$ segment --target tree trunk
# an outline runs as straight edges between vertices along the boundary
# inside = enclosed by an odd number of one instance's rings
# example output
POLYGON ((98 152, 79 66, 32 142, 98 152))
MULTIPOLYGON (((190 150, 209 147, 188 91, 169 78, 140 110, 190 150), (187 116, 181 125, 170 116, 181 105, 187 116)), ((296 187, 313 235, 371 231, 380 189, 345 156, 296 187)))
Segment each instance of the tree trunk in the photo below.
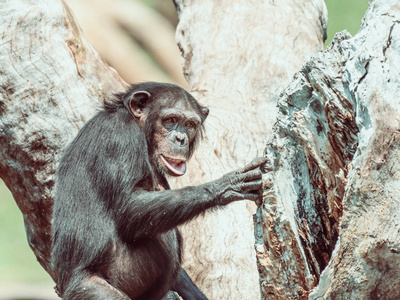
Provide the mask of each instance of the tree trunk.
MULTIPOLYGON (((326 23, 326 13, 323 1, 316 0, 288 1, 256 1, 238 0, 233 3, 229 0, 207 0, 199 1, 175 0, 180 21, 177 28, 177 40, 184 59, 184 72, 193 93, 202 103, 210 107, 210 115, 206 123, 206 137, 202 142, 189 167, 189 176, 185 177, 177 186, 206 182, 247 163, 254 157, 263 155, 266 142, 276 118, 276 100, 280 92, 289 82, 292 76, 311 55, 323 47, 323 40, 326 23)), ((252 214, 256 211, 253 203, 237 202, 228 206, 224 209, 210 212, 182 227, 185 243, 185 266, 191 276, 210 299, 260 299, 259 276, 257 272, 254 245, 254 231, 252 214)))
MULTIPOLYGON (((396 97, 399 90, 400 3, 394 0, 372 0, 360 32, 353 39, 346 33, 339 34, 327 51, 319 53, 301 67, 322 45, 327 20, 323 0, 253 1, 204 0, 200 1, 175 0, 180 19, 176 36, 184 59, 184 73, 196 98, 212 110, 206 125, 206 135, 189 167, 189 175, 174 186, 202 183, 218 177, 262 154, 267 141, 266 155, 269 160, 264 178, 264 198, 255 217, 256 253, 253 248, 254 241, 252 218, 255 207, 250 203, 239 202, 209 213, 182 227, 185 239, 185 266, 195 281, 210 299, 260 299, 274 299, 307 298, 312 288, 311 298, 379 298, 395 299, 400 297, 399 202, 400 185, 399 104, 396 97), (291 77, 301 68, 290 84, 291 77)), ((49 265, 51 213, 55 181, 54 174, 57 163, 64 148, 104 99, 127 87, 116 72, 105 64, 85 39, 66 5, 60 1, 38 0, 33 4, 20 0, 7 0, 0 3, 2 41, 0 51, 0 176, 8 186, 24 216, 28 240, 40 263, 55 280, 56 276, 49 265)))
POLYGON ((400 87, 398 77, 400 69, 400 1, 370 0, 370 6, 359 33, 353 38, 347 33, 338 34, 327 50, 319 53, 303 66, 278 100, 279 112, 273 138, 267 146, 266 154, 269 160, 265 177, 266 190, 264 200, 257 213, 256 222, 257 255, 261 277, 263 299, 305 299, 312 288, 319 284, 311 294, 310 299, 400 299, 400 222, 400 165, 399 161, 400 149, 400 104, 398 97, 400 87))
POLYGON ((121 77, 128 82, 155 81, 168 82, 172 81, 186 88, 187 84, 182 72, 180 55, 175 40, 175 28, 163 17, 139 0, 66 0, 67 4, 74 12, 90 44, 97 50, 110 66, 116 69, 121 77))
POLYGON ((12 193, 23 215, 29 244, 40 263, 52 277, 56 277, 49 263, 51 248, 50 231, 55 179, 54 175, 56 166, 63 149, 83 125, 95 112, 95 107, 100 105, 101 101, 124 88, 124 84, 116 72, 107 66, 83 37, 69 9, 61 1, 39 0, 34 4, 19 0, 7 0, 0 3, 0 14, 2 18, 0 29, 2 40, 0 50, 0 142, 1 146, 0 159, 0 176, 12 193))

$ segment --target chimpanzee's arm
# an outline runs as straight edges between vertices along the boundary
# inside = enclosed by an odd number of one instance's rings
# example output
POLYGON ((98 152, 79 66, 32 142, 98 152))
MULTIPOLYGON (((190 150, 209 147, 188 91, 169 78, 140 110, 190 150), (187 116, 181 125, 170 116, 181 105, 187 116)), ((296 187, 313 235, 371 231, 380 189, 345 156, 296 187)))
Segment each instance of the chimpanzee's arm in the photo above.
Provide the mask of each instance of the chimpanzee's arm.
POLYGON ((128 199, 120 201, 116 211, 117 224, 119 225, 118 231, 131 239, 138 239, 142 237, 147 237, 168 231, 188 221, 208 209, 216 206, 225 205, 234 201, 247 199, 255 201, 260 198, 260 191, 262 187, 262 174, 259 167, 266 162, 264 158, 260 158, 254 160, 243 169, 229 173, 217 180, 202 185, 182 188, 176 190, 152 191, 136 190, 128 199))
POLYGON ((181 268, 178 277, 177 281, 174 287, 173 286, 173 291, 177 292, 184 300, 207 300, 207 298, 197 287, 192 281, 186 272, 183 268, 181 268))

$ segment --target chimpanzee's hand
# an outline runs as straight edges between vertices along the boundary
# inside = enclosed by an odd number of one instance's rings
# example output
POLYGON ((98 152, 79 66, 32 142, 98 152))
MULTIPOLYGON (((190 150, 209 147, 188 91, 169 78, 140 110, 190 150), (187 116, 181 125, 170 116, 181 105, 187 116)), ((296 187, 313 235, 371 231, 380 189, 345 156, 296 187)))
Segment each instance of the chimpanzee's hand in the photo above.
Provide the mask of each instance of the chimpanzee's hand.
POLYGON ((262 196, 262 173, 260 169, 260 166, 266 163, 266 159, 262 157, 255 159, 243 168, 232 172, 225 175, 221 178, 213 182, 215 185, 216 190, 215 201, 220 205, 225 205, 235 201, 248 199, 249 200, 258 201, 262 196))

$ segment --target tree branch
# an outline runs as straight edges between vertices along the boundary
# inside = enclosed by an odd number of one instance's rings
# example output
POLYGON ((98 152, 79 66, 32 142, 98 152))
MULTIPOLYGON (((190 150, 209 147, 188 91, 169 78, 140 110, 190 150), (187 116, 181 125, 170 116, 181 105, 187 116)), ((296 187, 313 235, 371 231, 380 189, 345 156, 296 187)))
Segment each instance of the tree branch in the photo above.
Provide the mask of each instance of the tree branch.
POLYGON ((56 277, 49 263, 51 248, 50 231, 55 169, 61 151, 76 134, 78 130, 95 111, 95 107, 108 97, 124 88, 124 84, 115 71, 109 68, 82 36, 80 30, 67 7, 58 1, 39 0, 35 5, 28 5, 23 1, 8 1, 1 5, 0 12, 3 17, 0 26, 0 31, 2 35, 0 85, 0 142, 2 146, 0 153, 0 175, 11 192, 23 215, 29 244, 41 264, 52 277, 56 277))

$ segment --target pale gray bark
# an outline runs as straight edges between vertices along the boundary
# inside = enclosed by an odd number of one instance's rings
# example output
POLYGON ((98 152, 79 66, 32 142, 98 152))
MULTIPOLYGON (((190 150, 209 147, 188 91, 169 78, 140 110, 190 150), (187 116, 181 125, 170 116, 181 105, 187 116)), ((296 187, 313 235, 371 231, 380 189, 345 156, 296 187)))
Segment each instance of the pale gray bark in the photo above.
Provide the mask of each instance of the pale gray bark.
MULTIPOLYGON (((189 167, 189 175, 175 186, 201 183, 216 178, 262 154, 268 139, 264 198, 256 217, 256 256, 253 247, 252 203, 240 202, 207 214, 182 227, 185 237, 185 265, 195 281, 210 299, 259 299, 261 290, 263 299, 307 298, 313 287, 311 298, 341 299, 346 298, 372 299, 377 298, 399 299, 399 199, 400 194, 399 141, 399 87, 400 3, 394 0, 372 0, 360 33, 353 38, 344 33, 339 35, 327 51, 321 52, 301 67, 322 45, 326 14, 322 0, 258 1, 176 0, 180 21, 177 31, 177 39, 184 58, 184 72, 193 93, 200 102, 210 107, 211 113, 206 125, 206 136, 189 167)), ((54 171, 62 150, 105 98, 126 87, 117 73, 106 65, 84 38, 66 6, 59 1, 41 0, 30 3, 20 0, 5 0, 0 5, 1 24, 0 71, 0 175, 12 192, 24 216, 28 240, 40 263, 55 278, 49 262, 51 212, 54 182, 54 171)))
MULTIPOLYGON (((125 84, 113 70, 103 63, 99 56, 86 41, 66 6, 57 1, 43 0, 30 3, 19 0, 10 0, 1 2, 0 11, 2 18, 0 28, 2 39, 0 54, 1 59, 0 136, 1 144, 0 175, 10 189, 24 216, 28 240, 40 263, 55 278, 49 262, 51 212, 54 183, 54 171, 62 150, 105 98, 124 88, 125 84)), ((276 116, 275 102, 279 92, 303 63, 322 46, 326 14, 322 0, 301 0, 282 3, 237 1, 234 6, 230 1, 177 2, 181 19, 178 30, 178 42, 184 56, 184 72, 197 98, 211 108, 205 139, 191 165, 191 171, 185 184, 194 184, 210 180, 262 154, 265 142, 276 116)), ((184 228, 186 240, 186 265, 197 283, 211 299, 255 299, 259 297, 258 275, 255 260, 251 204, 237 203, 204 216, 184 228)))
MULTIPOLYGON (((206 135, 189 167, 189 174, 179 185, 196 184, 214 179, 226 172, 243 165, 255 157, 263 155, 267 138, 276 119, 276 100, 281 90, 287 85, 294 74, 310 56, 322 47, 326 13, 323 1, 315 0, 288 1, 208 0, 197 1, 179 0, 177 4, 180 21, 177 30, 177 40, 184 59, 184 73, 195 96, 204 104, 210 107, 210 115, 206 123, 206 135)), ((224 209, 208 213, 183 227, 185 242, 185 266, 195 281, 210 299, 260 299, 259 277, 257 272, 254 248, 253 213, 252 203, 239 202, 229 205, 224 209)))
POLYGON ((400 1, 375 0, 371 2, 359 33, 353 38, 344 32, 338 35, 326 51, 317 54, 305 65, 282 94, 278 102, 279 108, 278 121, 274 128, 274 135, 267 147, 268 171, 265 177, 266 190, 264 200, 257 214, 256 230, 257 240, 257 252, 264 299, 306 299, 311 289, 315 287, 309 299, 400 299, 400 222, 400 170, 399 155, 400 103, 399 99, 400 83, 398 76, 400 69, 400 1))
POLYGON ((187 84, 182 72, 181 59, 175 40, 175 28, 164 18, 139 0, 65 0, 74 12, 85 35, 90 43, 112 67, 116 69, 121 77, 128 82, 154 81, 169 82, 174 82, 186 88, 187 84))
POLYGON ((309 298, 340 299, 346 298, 369 299, 400 299, 400 136, 400 12, 400 1, 375 0, 371 2, 361 30, 355 37, 344 42, 338 47, 346 61, 343 67, 343 80, 348 83, 348 91, 353 99, 355 109, 354 120, 359 131, 358 138, 358 147, 351 165, 343 202, 343 215, 340 225, 339 242, 336 246, 334 254, 327 268, 322 274, 320 284, 309 298))
POLYGON ((95 112, 95 107, 100 105, 102 100, 123 89, 124 84, 115 71, 108 67, 83 37, 68 8, 60 1, 41 0, 30 3, 25 1, 7 0, 0 3, 1 20, 0 25, 1 38, 0 55, 0 175, 11 192, 24 217, 28 241, 38 260, 50 275, 56 278, 49 263, 50 253, 50 232, 51 216, 54 188, 54 172, 62 150, 76 134, 78 130, 95 112))

